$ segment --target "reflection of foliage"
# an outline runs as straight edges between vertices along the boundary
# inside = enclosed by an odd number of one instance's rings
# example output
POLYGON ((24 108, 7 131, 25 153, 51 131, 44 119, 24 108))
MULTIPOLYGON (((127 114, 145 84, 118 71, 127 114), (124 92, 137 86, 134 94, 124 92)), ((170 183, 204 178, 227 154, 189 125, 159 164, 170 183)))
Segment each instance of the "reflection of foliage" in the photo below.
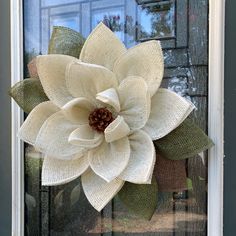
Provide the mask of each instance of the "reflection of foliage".
POLYGON ((25 219, 27 235, 39 235, 39 227, 44 227, 42 222, 47 221, 50 225, 50 229, 52 233, 60 233, 63 235, 70 231, 74 235, 87 235, 87 232, 95 227, 96 221, 100 214, 91 206, 83 192, 79 178, 67 184, 51 187, 42 187, 41 184, 40 179, 42 164, 41 154, 35 150, 32 146, 28 146, 25 151, 25 192, 26 190, 25 199, 25 219), (40 226, 40 220, 42 225, 40 226))
POLYGON ((34 58, 39 55, 35 50, 35 49, 30 50, 32 51, 26 52, 24 54, 24 78, 26 78, 30 77, 27 65, 28 65, 29 62, 34 58))
POLYGON ((109 28, 114 32, 119 32, 123 30, 123 26, 121 22, 120 21, 120 15, 104 15, 102 22, 109 28))
POLYGON ((52 231, 55 232, 59 232, 64 233, 69 231, 72 232, 74 231, 75 235, 82 235, 95 227, 96 221, 99 214, 89 203, 86 198, 83 192, 81 185, 80 179, 77 179, 72 182, 64 185, 59 186, 51 187, 51 199, 52 203, 51 208, 50 222, 52 231))
POLYGON ((128 15, 126 15, 125 25, 124 29, 125 27, 125 33, 126 33, 131 36, 137 35, 136 34, 137 27, 135 22, 134 21, 133 17, 128 15))
POLYGON ((167 3, 143 4, 138 6, 140 7, 141 21, 139 22, 135 21, 132 15, 125 15, 125 19, 121 19, 120 14, 105 14, 101 21, 109 28, 114 32, 123 32, 128 35, 132 37, 137 38, 137 31, 139 39, 144 39, 160 37, 172 36, 173 32, 174 16, 175 12, 174 6, 172 2, 165 2, 167 3), (142 16, 147 19, 142 22, 142 16), (149 22, 146 21, 148 18, 149 22))
POLYGON ((38 216, 40 202, 39 197, 39 186, 40 182, 39 179, 41 166, 42 162, 40 158, 40 153, 36 152, 34 148, 33 147, 29 145, 25 150, 25 217, 26 231, 26 235, 38 235, 38 226, 39 214, 38 216))
MULTIPOLYGON (((136 33, 136 29, 137 29, 136 25, 136 21, 135 23, 134 20, 132 16, 126 15, 125 20, 125 21, 123 24, 121 21, 120 15, 108 15, 110 16, 104 15, 102 22, 109 28, 114 32, 119 32, 124 31, 124 33, 129 34, 127 35, 134 36, 136 33)), ((97 23, 99 23, 98 21, 97 23)))
POLYGON ((142 38, 147 38, 152 37, 150 38, 159 37, 170 36, 172 35, 173 21, 174 9, 175 8, 171 7, 171 3, 167 3, 169 4, 161 5, 148 5, 150 6, 143 5, 141 6, 141 10, 147 15, 148 15, 152 16, 150 18, 151 32, 146 32, 145 27, 141 26, 140 30, 140 34, 139 37, 142 38))

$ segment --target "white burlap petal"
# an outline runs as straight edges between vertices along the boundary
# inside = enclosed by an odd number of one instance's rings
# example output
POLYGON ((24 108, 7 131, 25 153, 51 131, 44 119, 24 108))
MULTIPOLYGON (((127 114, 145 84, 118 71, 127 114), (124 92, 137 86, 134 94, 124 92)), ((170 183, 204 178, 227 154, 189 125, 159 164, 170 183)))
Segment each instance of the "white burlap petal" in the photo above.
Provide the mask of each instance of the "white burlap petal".
POLYGON ((44 123, 39 131, 38 135, 35 142, 35 148, 42 152, 46 155, 50 156, 54 156, 56 158, 65 159, 69 156, 80 153, 83 154, 86 150, 85 148, 74 145, 69 143, 68 141, 69 135, 79 126, 74 124, 67 119, 65 117, 62 111, 59 111, 48 118, 44 123))
POLYGON ((148 133, 153 140, 159 139, 163 137, 179 126, 187 117, 192 111, 195 107, 191 102, 171 91, 166 89, 159 89, 156 94, 152 97, 151 102, 151 112, 148 121, 143 130, 148 133))
POLYGON ((45 156, 43 163, 42 170, 42 185, 51 186, 63 184, 67 183, 75 179, 85 172, 88 169, 89 165, 88 159, 87 155, 84 156, 78 159, 68 160, 61 160, 49 156, 45 156))
POLYGON ((34 146, 36 138, 40 129, 45 121, 52 115, 56 112, 59 111, 59 108, 49 101, 40 104, 35 107, 30 113, 22 125, 20 129, 18 134, 19 138, 28 143, 34 146))
POLYGON ((154 166, 156 161, 155 148, 151 139, 148 134, 141 130, 134 132, 133 134, 129 136, 131 151, 129 162, 127 166, 124 171, 123 171, 119 177, 120 178, 126 181, 128 181, 137 184, 145 184, 150 182, 150 176, 152 176, 154 166))
POLYGON ((84 192, 87 198, 90 203, 96 210, 101 211, 107 204, 119 191, 122 187, 124 183, 124 181, 120 179, 117 179, 117 178, 112 181, 108 183, 104 180, 98 176, 90 169, 88 169, 83 175, 82 173, 81 179, 84 192))
POLYGON ((121 116, 117 116, 117 118, 111 123, 109 125, 104 131, 105 137, 106 142, 112 142, 124 137, 128 135, 130 131, 130 129, 126 122, 125 122, 123 117, 121 116))
POLYGON ((106 67, 112 71, 114 63, 123 53, 127 52, 125 47, 112 31, 102 23, 100 23, 91 33, 88 37, 83 47, 80 55, 80 59, 84 62, 101 65, 106 67))
POLYGON ((149 42, 142 43, 130 49, 117 60, 114 66, 114 71, 117 77, 120 82, 128 76, 138 76, 144 78, 148 85, 148 88, 151 96, 156 92, 160 85, 163 76, 164 68, 164 64, 162 50, 159 41, 147 41, 149 42))
POLYGON ((72 100, 66 104, 62 107, 62 111, 67 119, 68 119, 74 123, 79 124, 88 124, 88 119, 89 115, 94 108, 95 110, 95 106, 87 99, 82 97, 78 98, 76 98, 72 100))
POLYGON ((148 119, 150 110, 150 97, 147 89, 147 85, 145 81, 143 79, 136 77, 129 76, 129 77, 122 81, 118 89, 119 98, 120 100, 121 110, 119 113, 119 115, 123 116, 126 122, 129 126, 131 130, 136 130, 142 128, 146 123, 148 119))
POLYGON ((105 141, 99 146, 89 152, 89 159, 90 165, 94 172, 99 176, 108 182, 109 182, 116 178, 124 170, 128 163, 130 155, 130 146, 129 141, 127 137, 118 140, 111 143, 108 143, 105 141))
POLYGON ((79 62, 77 63, 72 63, 68 65, 66 75, 66 81, 67 87, 71 94, 75 97, 84 97, 90 100, 91 101, 96 103, 96 95, 100 92, 110 88, 115 87, 117 86, 117 82, 114 73, 102 66, 96 65, 79 62))
POLYGON ((93 130, 90 126, 86 124, 87 125, 81 125, 75 130, 70 134, 69 139, 68 138, 69 143, 80 146, 81 147, 92 148, 96 147, 101 144, 104 138, 104 135, 93 130))
POLYGON ((65 74, 66 68, 69 63, 73 61, 79 61, 79 60, 73 57, 65 55, 44 55, 42 56, 38 56, 36 61, 38 74, 44 90, 50 100, 55 104, 60 107, 61 107, 69 101, 73 99, 73 97, 69 92, 67 89, 65 79, 65 74))
POLYGON ((97 99, 102 102, 111 106, 115 109, 116 112, 119 112, 120 110, 120 104, 118 95, 115 89, 113 88, 109 88, 111 89, 108 89, 99 93, 96 95, 96 99, 97 99))

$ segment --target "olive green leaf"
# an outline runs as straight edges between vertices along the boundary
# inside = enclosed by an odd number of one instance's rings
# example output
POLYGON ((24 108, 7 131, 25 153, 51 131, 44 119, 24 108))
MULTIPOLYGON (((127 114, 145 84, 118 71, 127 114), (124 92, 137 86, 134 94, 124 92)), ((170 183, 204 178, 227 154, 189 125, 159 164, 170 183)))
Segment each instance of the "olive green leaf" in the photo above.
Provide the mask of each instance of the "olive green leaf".
POLYGON ((151 219, 155 211, 157 206, 158 188, 155 178, 153 178, 151 184, 135 184, 127 182, 126 182, 121 190, 118 194, 118 195, 120 199, 128 209, 131 212, 138 216, 147 220, 151 219))
POLYGON ((169 134, 162 138, 154 141, 157 151, 161 153, 165 157, 172 160, 177 160, 186 159, 194 156, 201 152, 205 151, 214 145, 212 141, 204 132, 204 131, 194 124, 190 119, 186 119, 183 123, 169 134))
POLYGON ((17 83, 10 89, 9 94, 24 111, 24 112, 29 113, 34 107, 43 102, 49 100, 44 92, 43 88, 39 79, 31 78, 29 79, 25 79, 17 83))
POLYGON ((53 29, 52 35, 49 43, 48 54, 62 54, 72 56, 78 58, 79 58, 80 52, 85 41, 85 40, 81 34, 71 29, 65 27, 59 26, 55 26, 53 29))

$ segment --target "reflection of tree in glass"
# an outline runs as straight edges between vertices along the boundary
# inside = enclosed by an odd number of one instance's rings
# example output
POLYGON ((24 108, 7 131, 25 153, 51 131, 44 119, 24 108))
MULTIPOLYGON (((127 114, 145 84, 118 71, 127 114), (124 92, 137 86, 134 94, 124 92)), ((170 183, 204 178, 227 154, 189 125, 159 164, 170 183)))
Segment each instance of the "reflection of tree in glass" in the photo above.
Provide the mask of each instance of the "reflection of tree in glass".
POLYGON ((125 24, 125 28, 124 26, 125 32, 125 33, 129 35, 130 36, 135 36, 137 27, 136 25, 136 21, 135 23, 134 20, 132 16, 126 15, 125 24))
POLYGON ((120 21, 120 15, 104 15, 102 22, 109 28, 114 32, 119 32, 123 30, 123 26, 121 22, 120 21))
POLYGON ((81 182, 79 178, 65 185, 51 187, 51 197, 53 206, 50 213, 51 213, 50 217, 51 221, 51 229, 52 235, 67 235, 67 232, 69 232, 73 235, 89 235, 86 233, 95 228, 99 214, 89 203, 81 187, 81 182))
MULTIPOLYGON (((122 32, 122 31, 130 36, 134 36, 135 37, 138 26, 137 27, 137 22, 135 22, 133 17, 129 15, 126 15, 125 18, 124 23, 123 23, 121 18, 120 15, 104 15, 102 22, 109 28, 114 32, 122 32)), ((99 23, 101 22, 97 22, 97 24, 99 23)))
POLYGON ((166 35, 171 35, 171 33, 172 27, 170 19, 171 18, 169 13, 165 12, 160 12, 159 14, 155 15, 152 16, 151 20, 151 24, 152 28, 151 37, 159 36, 162 37, 166 35))
POLYGON ((152 31, 148 32, 145 30, 145 26, 141 26, 140 32, 140 36, 141 38, 145 38, 152 37, 150 38, 158 37, 171 36, 173 33, 173 24, 174 8, 172 7, 168 4, 167 6, 159 8, 155 5, 151 6, 142 6, 141 8, 145 13, 146 15, 150 15, 150 22, 151 30, 152 31))

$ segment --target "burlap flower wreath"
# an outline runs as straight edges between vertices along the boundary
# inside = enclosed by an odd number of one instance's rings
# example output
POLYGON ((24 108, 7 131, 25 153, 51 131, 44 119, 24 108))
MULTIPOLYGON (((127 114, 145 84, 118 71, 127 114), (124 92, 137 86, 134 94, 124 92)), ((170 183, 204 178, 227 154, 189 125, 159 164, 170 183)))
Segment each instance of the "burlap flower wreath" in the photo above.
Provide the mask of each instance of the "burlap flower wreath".
POLYGON ((101 211, 117 193, 121 200, 131 211, 146 218, 150 219, 157 206, 158 184, 163 189, 163 174, 168 164, 172 169, 183 168, 183 159, 189 158, 211 147, 212 142, 205 133, 187 118, 195 107, 191 102, 173 92, 163 88, 159 88, 163 77, 164 66, 162 50, 158 41, 147 41, 127 50, 117 37, 101 22, 92 32, 84 43, 83 37, 78 33, 65 27, 55 27, 52 36, 49 47, 49 55, 39 56, 28 65, 31 76, 36 78, 25 79, 13 86, 10 93, 18 104, 28 115, 19 132, 19 138, 32 145, 44 155, 42 171, 42 185, 53 186, 67 183, 81 176, 81 180, 84 192, 88 200, 95 209, 101 211), (155 177, 159 175, 159 182, 155 177))

